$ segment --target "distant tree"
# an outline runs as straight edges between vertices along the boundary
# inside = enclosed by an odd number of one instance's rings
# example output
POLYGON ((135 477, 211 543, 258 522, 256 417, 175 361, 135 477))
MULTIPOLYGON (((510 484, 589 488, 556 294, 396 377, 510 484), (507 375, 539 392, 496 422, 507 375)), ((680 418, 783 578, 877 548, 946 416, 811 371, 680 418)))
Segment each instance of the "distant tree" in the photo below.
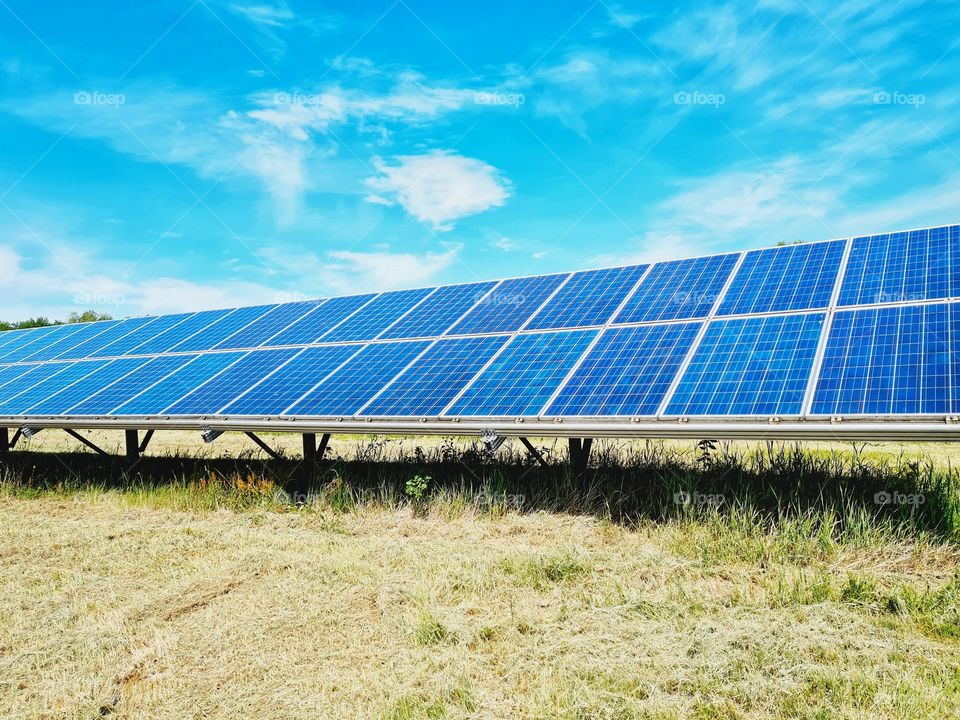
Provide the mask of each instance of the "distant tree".
POLYGON ((70 314, 67 320, 67 323, 82 323, 109 320, 113 319, 111 315, 104 313, 99 313, 93 310, 88 310, 81 313, 74 312, 70 314))
MULTIPOLYGON (((27 320, 12 322, 0 321, 0 331, 17 330, 52 326, 65 324, 59 320, 52 321, 48 318, 44 316, 38 316, 27 320)), ((109 314, 101 313, 91 310, 80 313, 75 312, 70 314, 66 322, 69 323, 81 323, 114 319, 109 314)))
POLYGON ((776 247, 782 247, 792 244, 794 245, 803 244, 806 242, 803 240, 796 240, 791 243, 790 242, 781 240, 776 243, 776 247))

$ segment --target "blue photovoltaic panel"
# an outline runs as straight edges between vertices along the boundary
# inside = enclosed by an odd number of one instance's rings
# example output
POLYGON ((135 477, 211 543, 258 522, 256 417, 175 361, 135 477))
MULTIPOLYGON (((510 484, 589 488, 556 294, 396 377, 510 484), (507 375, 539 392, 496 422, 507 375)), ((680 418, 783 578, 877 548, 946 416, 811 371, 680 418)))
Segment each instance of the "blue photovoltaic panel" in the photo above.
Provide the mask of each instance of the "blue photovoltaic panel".
POLYGON ((497 283, 492 281, 486 282, 441 287, 382 334, 380 339, 390 339, 434 337, 439 336, 483 298, 497 283))
POLYGON ((151 360, 143 359, 145 363, 129 374, 101 389, 65 411, 73 416, 94 416, 107 414, 121 404, 134 397, 197 357, 196 355, 161 356, 151 360))
POLYGON ((238 332, 276 307, 276 304, 237 308, 229 314, 169 349, 170 352, 188 352, 209 350, 228 337, 238 332))
POLYGON ((110 414, 115 415, 157 415, 170 405, 194 390, 246 354, 242 351, 214 353, 202 355, 174 372, 142 393, 114 409, 110 414))
POLYGON ((47 372, 42 379, 37 377, 40 373, 36 371, 24 377, 24 385, 18 393, 14 394, 17 381, 9 384, 3 391, 3 400, 0 404, 0 415, 22 415, 29 408, 46 398, 58 392, 105 365, 109 360, 92 360, 73 363, 59 363, 43 366, 55 369, 51 372, 47 372), (31 379, 38 380, 34 384, 31 379))
POLYGON ((187 395, 164 410, 164 414, 177 415, 199 415, 214 414, 257 382, 265 375, 272 372, 300 351, 296 349, 276 349, 251 352, 222 372, 198 387, 187 395))
POLYGON ((597 330, 576 330, 578 331, 542 333, 516 336, 443 416, 520 416, 537 415, 597 334, 597 330))
POLYGON ((951 334, 958 316, 956 305, 908 306, 838 312, 833 319, 811 409, 811 414, 868 415, 946 413, 951 412, 951 389, 956 376, 952 374, 951 334))
POLYGON ((0 399, 7 397, 3 389, 5 385, 22 375, 36 367, 32 365, 10 365, 6 366, 0 366, 0 399))
POLYGON ((665 411, 665 415, 762 416, 800 414, 824 319, 824 313, 805 314, 721 320, 711 322, 665 411))
POLYGON ((326 380, 290 408, 285 414, 295 416, 345 416, 355 414, 377 392, 430 344, 428 340, 372 344, 367 346, 326 380))
POLYGON ((130 354, 133 349, 189 318, 191 313, 154 317, 151 321, 122 337, 90 354, 95 357, 112 357, 130 354))
POLYGON ((647 264, 627 267, 588 271, 575 273, 556 295, 540 310, 528 325, 527 329, 554 329, 603 325, 609 321, 616 310, 634 287, 647 269, 647 264))
POLYGON ((321 336, 372 300, 377 295, 373 294, 361 295, 331 298, 313 312, 307 315, 267 341, 263 346, 303 345, 315 343, 321 336))
POLYGON ((102 322, 86 323, 82 324, 76 332, 72 333, 61 339, 38 350, 23 360, 32 361, 42 361, 56 358, 67 351, 105 332, 121 321, 106 321, 102 322))
POLYGON ((447 333, 453 335, 508 332, 518 330, 555 290, 559 287, 568 276, 564 274, 504 280, 452 328, 447 333))
POLYGON ((856 238, 853 243, 838 301, 841 306, 898 302, 909 300, 928 300, 960 296, 960 226, 937 228, 856 238))
POLYGON ((323 342, 361 341, 374 339, 389 326, 436 288, 413 289, 384 293, 321 338, 323 342))
POLYGON ((447 406, 486 363, 508 340, 508 336, 485 336, 483 337, 444 339, 437 342, 421 357, 417 360, 370 404, 361 411, 364 416, 436 416, 447 406))
POLYGON ((363 347, 356 345, 330 345, 307 348, 283 366, 224 408, 222 414, 234 416, 279 416, 363 347))
POLYGON ((824 308, 830 304, 846 241, 835 241, 793 245, 748 252, 736 275, 730 285, 718 310, 718 315, 750 314, 824 308))
POLYGON ((113 325, 103 332, 96 335, 87 340, 66 349, 54 358, 59 360, 74 359, 80 359, 93 356, 102 348, 134 331, 156 319, 155 317, 142 317, 122 320, 113 325))
POLYGON ((545 412, 548 416, 655 416, 673 380, 702 326, 699 322, 608 329, 601 337, 545 412))
POLYGON ((128 354, 144 355, 157 354, 166 352, 186 339, 219 321, 233 311, 228 309, 197 312, 182 322, 162 332, 130 350, 128 354))
POLYGON ((667 320, 703 318, 709 314, 739 257, 736 253, 691 259, 663 262, 655 264, 628 302, 613 321, 617 323, 654 322, 667 320))
MULTIPOLYGON (((45 395, 41 392, 31 393, 44 398, 32 406, 26 406, 23 412, 34 416, 61 415, 78 403, 148 362, 147 358, 124 358, 110 361, 74 382, 54 393, 45 395)), ((39 389, 44 390, 43 383, 39 389)), ((77 363, 78 366, 87 363, 77 363)))
POLYGON ((0 362, 9 363, 20 361, 44 348, 70 336, 79 331, 80 327, 76 325, 66 325, 62 326, 39 328, 32 330, 28 338, 16 345, 4 350, 0 349, 0 362))
POLYGON ((0 332, 0 355, 2 355, 4 346, 11 350, 18 344, 16 343, 22 342, 29 332, 28 330, 5 330, 0 332))
POLYGON ((19 374, 7 378, 5 383, 0 388, 0 402, 10 399, 70 366, 70 363, 55 363, 53 364, 27 364, 15 366, 20 370, 19 374))
POLYGON ((254 348, 276 335, 317 308, 324 301, 316 300, 277 305, 271 312, 264 315, 239 332, 227 338, 215 347, 221 349, 254 348))

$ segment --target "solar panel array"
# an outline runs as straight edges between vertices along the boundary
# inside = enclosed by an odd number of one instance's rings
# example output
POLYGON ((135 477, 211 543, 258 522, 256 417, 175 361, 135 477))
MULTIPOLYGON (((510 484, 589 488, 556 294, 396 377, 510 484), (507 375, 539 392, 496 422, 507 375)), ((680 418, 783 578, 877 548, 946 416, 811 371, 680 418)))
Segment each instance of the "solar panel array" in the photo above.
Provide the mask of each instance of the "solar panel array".
POLYGON ((376 419, 533 418, 628 419, 925 416, 960 412, 960 225, 622 267, 428 288, 0 333, 0 415, 10 425, 55 418, 181 418, 376 419))

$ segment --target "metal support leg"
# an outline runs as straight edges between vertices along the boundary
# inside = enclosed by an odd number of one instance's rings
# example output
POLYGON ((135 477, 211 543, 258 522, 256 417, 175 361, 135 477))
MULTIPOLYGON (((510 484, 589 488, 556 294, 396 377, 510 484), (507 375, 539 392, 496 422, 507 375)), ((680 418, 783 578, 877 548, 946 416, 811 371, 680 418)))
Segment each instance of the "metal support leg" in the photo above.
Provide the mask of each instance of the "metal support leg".
POLYGON ((125 456, 129 467, 138 462, 140 456, 139 449, 139 441, 138 430, 125 430, 125 456))
POLYGON ((322 435, 318 448, 316 452, 317 457, 317 461, 321 461, 324 459, 325 453, 328 447, 331 436, 330 432, 322 435))
POLYGON ((298 504, 305 503, 314 477, 317 454, 317 442, 315 433, 302 433, 303 459, 293 479, 292 488, 293 499, 298 504))
POLYGON ((538 461, 540 465, 546 467, 548 464, 543 456, 527 438, 523 437, 518 437, 520 441, 532 456, 538 461))
POLYGON ((0 428, 0 461, 5 461, 8 459, 11 446, 8 428, 0 428))
POLYGON ((588 466, 590 453, 592 446, 592 438, 582 439, 574 438, 569 438, 569 452, 572 474, 576 477, 581 477, 586 474, 588 466))

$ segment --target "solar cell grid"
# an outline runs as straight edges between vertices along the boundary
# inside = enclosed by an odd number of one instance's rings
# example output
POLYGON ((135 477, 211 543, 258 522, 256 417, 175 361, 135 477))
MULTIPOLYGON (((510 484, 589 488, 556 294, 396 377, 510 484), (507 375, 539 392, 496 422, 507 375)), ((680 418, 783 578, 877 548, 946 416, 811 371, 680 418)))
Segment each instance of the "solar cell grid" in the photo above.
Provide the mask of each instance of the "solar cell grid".
POLYGON ((214 322, 202 330, 186 338, 170 349, 170 352, 191 352, 209 350, 224 340, 240 331, 276 307, 276 305, 261 305, 235 309, 221 319, 214 322))
POLYGON ((22 387, 14 387, 18 381, 9 384, 3 391, 4 398, 0 405, 0 415, 23 415, 30 408, 46 398, 64 389, 108 363, 108 360, 89 360, 71 363, 43 365, 23 378, 24 382, 22 387), (42 380, 42 382, 31 382, 31 380, 42 380))
POLYGON ((159 356, 151 360, 141 359, 145 361, 137 369, 114 382, 99 389, 95 389, 87 396, 65 411, 71 415, 84 416, 91 416, 107 414, 125 401, 136 396, 198 356, 194 355, 159 356))
POLYGON ((201 354, 192 361, 183 366, 144 391, 115 408, 110 414, 117 415, 159 415, 166 408, 195 389, 245 355, 244 351, 201 354))
POLYGON ((216 349, 231 349, 254 348, 260 345, 319 307, 323 301, 306 301, 278 305, 237 332, 231 335, 216 345, 216 349))
POLYGON ((128 354, 140 345, 184 321, 192 315, 192 313, 182 313, 151 318, 149 322, 120 338, 102 347, 90 354, 91 356, 110 357, 128 354))
POLYGON ((597 334, 596 329, 539 333, 516 336, 443 415, 448 416, 536 416, 562 382, 597 334))
POLYGON ((498 283, 494 282, 485 282, 462 285, 457 285, 441 287, 379 336, 382 339, 394 339, 432 337, 441 335, 486 295, 498 283))
POLYGON ((958 379, 953 364, 954 325, 960 316, 955 305, 936 304, 877 308, 838 312, 832 322, 811 409, 812 414, 841 415, 937 414, 950 412, 952 389, 958 379))
POLYGON ((46 379, 67 368, 71 363, 39 363, 37 364, 25 364, 16 366, 21 372, 10 375, 0 389, 0 401, 15 397, 24 391, 40 383, 46 379))
POLYGON ((67 326, 48 327, 33 329, 23 340, 15 345, 12 342, 8 348, 0 349, 0 362, 9 363, 21 361, 44 348, 68 337, 79 331, 80 327, 76 325, 65 325, 67 326))
POLYGON ((432 292, 435 288, 412 289, 385 293, 379 296, 343 322, 322 336, 322 342, 341 342, 370 340, 375 338, 387 328, 432 292))
POLYGON ((363 347, 355 345, 330 345, 306 348, 287 363, 274 372, 222 409, 221 414, 237 416, 279 416, 363 347))
POLYGON ((227 316, 233 310, 226 309, 224 310, 212 310, 195 313, 185 320, 167 329, 130 350, 128 354, 146 355, 166 352, 189 337, 212 325, 227 316))
POLYGON ((825 316, 822 312, 711 321, 704 335, 665 410, 665 415, 742 416, 799 415, 825 316))
POLYGON ((717 315, 749 314, 823 308, 830 304, 846 242, 836 241, 794 245, 747 252, 741 266, 726 292, 718 310, 717 315))
POLYGON ((363 415, 411 417, 436 416, 446 407, 486 363, 508 340, 508 336, 486 336, 466 338, 442 339, 438 341, 368 405, 359 412, 363 415))
POLYGON ((164 414, 179 415, 197 415, 214 414, 237 397, 267 374, 272 372, 300 351, 288 348, 286 349, 260 350, 251 352, 164 410, 164 414))
POLYGON ((32 362, 53 359, 65 351, 83 342, 104 332, 118 321, 109 321, 107 322, 86 323, 75 325, 76 329, 72 332, 63 333, 51 342, 47 343, 32 353, 22 358, 22 361, 32 362))
POLYGON ((264 343, 264 347, 273 347, 286 345, 298 345, 316 343, 321 336, 364 306, 376 297, 376 293, 361 295, 331 298, 315 310, 272 337, 264 343))
POLYGON ((700 322, 607 329, 544 413, 549 416, 654 416, 702 326, 700 322))
POLYGON ((452 335, 510 332, 520 329, 529 318, 564 281, 569 275, 560 274, 507 280, 503 281, 491 291, 457 323, 446 333, 452 335))
POLYGON ((635 266, 579 272, 574 274, 555 296, 548 301, 529 323, 526 329, 554 329, 596 326, 606 324, 611 317, 647 270, 648 264, 635 266))
POLYGON ((284 413, 288 415, 331 416, 346 416, 355 414, 390 380, 394 377, 431 343, 427 341, 400 341, 396 342, 372 344, 367 346, 284 413))
MULTIPOLYGON (((106 362, 59 391, 47 394, 47 383, 43 387, 43 392, 34 393, 36 397, 46 395, 34 405, 25 406, 23 412, 35 415, 61 415, 81 401, 149 361, 144 358, 124 358, 106 362)), ((83 360, 77 367, 88 362, 83 360)))
POLYGON ((739 258, 739 253, 663 262, 655 264, 615 319, 614 323, 632 323, 703 318, 710 313, 739 258))
POLYGON ((80 343, 67 348, 53 359, 62 360, 81 359, 95 356, 100 349, 133 332, 157 318, 153 317, 142 317, 125 319, 113 324, 104 331, 80 343))

